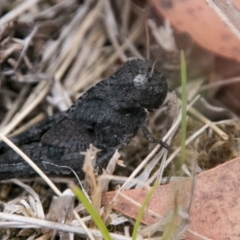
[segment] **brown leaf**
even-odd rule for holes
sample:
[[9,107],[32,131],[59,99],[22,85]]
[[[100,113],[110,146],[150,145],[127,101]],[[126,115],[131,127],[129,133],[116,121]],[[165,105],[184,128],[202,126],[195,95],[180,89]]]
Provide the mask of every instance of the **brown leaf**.
[[[155,0],[150,0],[150,1],[158,13],[165,18],[170,20],[173,26],[178,30],[182,32],[188,32],[197,43],[206,49],[215,53],[222,56],[240,61],[240,41],[238,37],[234,34],[214,10],[207,4],[205,0],[186,1],[177,1]],[[224,0],[220,3],[213,1],[220,6],[219,8],[230,22],[232,22],[240,31],[239,22],[239,9],[236,7],[240,7],[239,1],[235,0],[236,1],[232,1],[232,7],[227,6],[223,6],[220,4],[226,4]]]
[[[240,189],[239,185],[240,179],[240,158],[236,158],[210,170],[204,172],[198,175],[197,178],[192,206],[190,213],[190,224],[188,229],[208,238],[215,239],[236,239],[240,234],[240,230],[239,226],[240,220]],[[149,203],[148,208],[142,220],[142,222],[148,225],[152,224],[158,220],[158,217],[165,216],[169,211],[173,209],[174,203],[174,197],[177,189],[179,189],[178,205],[187,208],[190,197],[190,187],[191,183],[189,178],[180,182],[171,183],[167,185],[159,186],[154,193]],[[122,192],[117,197],[113,204],[111,205],[112,200],[117,192],[109,192],[104,194],[102,200],[103,205],[110,206],[114,209],[132,218],[136,218],[139,208],[146,197],[147,191],[146,189],[135,189]],[[199,239],[187,232],[187,239]]]

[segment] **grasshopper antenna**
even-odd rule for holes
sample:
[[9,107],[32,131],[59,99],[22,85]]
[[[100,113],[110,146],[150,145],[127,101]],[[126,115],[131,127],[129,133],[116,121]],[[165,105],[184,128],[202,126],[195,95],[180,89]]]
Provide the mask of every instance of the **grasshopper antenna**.
[[153,73],[155,66],[159,59],[160,55],[160,53],[156,58],[152,66],[151,72],[153,75]]
[[150,60],[150,43],[149,30],[147,20],[146,10],[144,10],[144,24],[145,28],[146,40],[146,57],[149,62]]

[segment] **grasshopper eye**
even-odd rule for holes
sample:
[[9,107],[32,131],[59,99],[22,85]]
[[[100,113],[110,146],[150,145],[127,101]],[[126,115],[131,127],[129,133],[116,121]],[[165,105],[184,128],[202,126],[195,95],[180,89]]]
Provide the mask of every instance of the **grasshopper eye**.
[[134,82],[134,86],[138,89],[145,89],[147,86],[148,81],[148,77],[146,77],[146,76],[142,74],[138,74],[137,77],[136,75],[133,81]]

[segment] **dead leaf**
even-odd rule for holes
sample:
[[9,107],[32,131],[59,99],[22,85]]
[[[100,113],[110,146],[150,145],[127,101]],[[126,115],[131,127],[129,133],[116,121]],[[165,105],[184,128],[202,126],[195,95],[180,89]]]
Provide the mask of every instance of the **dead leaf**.
[[[183,1],[150,0],[150,2],[161,16],[168,19],[176,29],[182,32],[186,32],[190,34],[196,43],[208,50],[222,56],[240,61],[240,40],[211,7],[207,4],[205,0]],[[231,5],[224,5],[226,1],[211,1],[218,5],[219,9],[228,20],[240,31],[239,22],[239,1],[235,0],[231,0]]]
[[[210,170],[204,172],[198,175],[197,178],[192,206],[190,213],[190,224],[188,229],[196,233],[211,239],[237,239],[240,235],[240,227],[239,229],[240,217],[239,213],[240,211],[240,188],[239,184],[240,180],[240,158],[236,158]],[[149,204],[148,209],[143,217],[142,222],[148,225],[155,223],[159,218],[164,216],[173,209],[174,203],[174,196],[178,187],[179,191],[178,205],[184,208],[188,206],[190,195],[190,190],[191,184],[190,179],[186,179],[179,182],[172,183],[167,185],[159,186],[154,193]],[[147,193],[147,189],[135,189],[121,192],[112,205],[110,204],[116,193],[117,192],[110,192],[103,194],[102,203],[106,206],[110,206],[114,209],[132,218],[135,218]],[[188,240],[199,239],[194,236],[188,231],[186,233]]]

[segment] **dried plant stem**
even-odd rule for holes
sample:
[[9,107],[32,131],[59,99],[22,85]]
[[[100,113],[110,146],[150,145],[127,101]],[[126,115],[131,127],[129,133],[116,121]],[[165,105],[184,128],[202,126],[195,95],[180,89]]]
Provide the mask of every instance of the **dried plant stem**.
[[208,5],[218,14],[220,18],[229,28],[236,36],[239,40],[240,38],[240,32],[239,30],[231,21],[221,9],[211,0],[205,0]]
[[223,131],[207,118],[200,113],[195,109],[193,108],[189,108],[191,109],[187,110],[200,120],[206,124],[209,124],[210,125],[210,129],[211,127],[215,133],[216,132],[223,140],[227,141],[229,138],[229,136]]
[[116,51],[123,62],[127,60],[127,57],[124,52],[120,47],[116,36],[116,35],[120,34],[117,31],[117,25],[115,17],[114,19],[114,14],[112,8],[111,9],[111,4],[109,0],[105,0],[104,4],[105,12],[105,23],[108,35],[111,42]]
[[46,118],[46,115],[43,113],[39,113],[38,115],[22,126],[15,131],[8,135],[10,137],[20,133],[24,131],[38,123]]
[[[74,87],[71,90],[70,95],[74,95],[76,93],[81,89],[82,89],[85,84],[91,82],[91,79],[95,79],[103,72],[109,67],[109,65],[116,61],[119,56],[118,53],[114,52],[107,60],[105,59],[104,63],[100,65],[101,64],[97,65],[96,63],[96,68],[95,66],[94,71],[90,70],[83,76],[80,78],[85,80],[84,81],[78,80],[78,84],[77,82]],[[140,25],[138,28],[136,28],[134,32],[130,35],[129,39],[132,41],[136,40],[138,38],[141,31]],[[127,49],[129,45],[127,41],[125,41],[122,46],[119,47],[123,50],[125,50]]]
[[[91,67],[94,63],[100,56],[101,52],[101,48],[106,40],[106,38],[104,34],[103,34],[101,30],[99,30],[97,34],[89,34],[89,36],[83,41],[82,45],[84,45],[84,47],[79,52],[77,58],[76,56],[76,61],[73,62],[72,69],[66,77],[64,82],[64,86],[66,89],[70,89],[76,82],[82,74],[88,70],[85,69],[91,68]],[[96,32],[96,29],[93,30]]]
[[126,182],[123,184],[119,190],[120,191],[122,191],[128,189],[129,185],[133,182],[132,181],[135,177],[142,169],[154,156],[160,148],[160,145],[157,145],[151,152],[140,164],[133,172],[128,178]]
[[[214,124],[214,123],[204,116],[194,108],[193,107],[189,107],[188,109],[188,113],[189,112],[199,119],[201,121],[206,124],[209,124],[210,125],[210,129],[211,127],[215,133],[216,132],[223,140],[227,141],[229,138],[229,136],[227,134]],[[181,104],[181,101],[178,102]]]
[[78,52],[76,48],[81,45],[81,42],[85,34],[93,24],[96,19],[99,15],[99,11],[102,7],[103,1],[99,1],[98,5],[90,12],[84,20],[84,21],[75,32],[74,36],[71,37],[71,40],[65,48],[64,51],[59,58],[53,70],[55,72],[55,78],[58,82],[60,80],[71,62],[72,62],[74,57],[75,57],[77,52]]
[[26,11],[35,5],[42,0],[27,0],[20,4],[16,7],[3,16],[0,20],[0,26],[15,20],[15,19],[21,15]]
[[19,57],[15,66],[14,71],[16,71],[20,65],[21,62],[30,46],[31,43],[34,37],[38,31],[38,26],[36,25],[31,33],[24,41],[24,46]]
[[235,78],[231,78],[220,80],[216,82],[211,83],[201,86],[200,89],[201,92],[204,91],[214,88],[216,88],[227,85],[238,83],[240,82],[240,77],[233,77]]
[[[25,154],[14,144],[9,140],[2,134],[0,132],[0,139],[1,139],[10,147],[17,153],[33,168],[48,185],[55,193],[56,195],[60,197],[62,194],[52,181],[48,178],[36,164]],[[92,240],[94,240],[94,239],[91,233],[85,224],[81,219],[77,213],[78,212],[74,211],[74,215],[81,225],[82,226],[86,233],[88,233],[88,237]]]
[[6,135],[10,133],[32,110],[41,102],[48,92],[50,87],[48,83],[47,85],[45,81],[45,86],[36,98],[36,95],[34,101],[33,101],[24,109],[18,114],[16,114],[12,121],[3,129],[1,133],[4,135]]
[[[142,204],[136,201],[130,197],[119,191],[117,191],[115,196],[112,201],[114,201],[117,197],[119,195],[125,199],[131,204],[137,207],[141,208]],[[147,210],[148,213],[156,218],[162,218],[163,216],[150,209]]]
[[42,171],[33,161],[14,144],[9,140],[2,134],[0,132],[0,138],[10,147],[18,154],[34,169],[42,178],[51,188],[55,193],[57,196],[61,196],[61,192],[58,189],[53,183]]
[[[78,226],[76,227],[65,224],[60,223],[46,220],[28,217],[16,215],[14,214],[9,214],[0,212],[0,219],[5,220],[11,221],[28,224],[35,225],[34,227],[44,227],[48,229],[58,230],[59,231],[70,232],[85,236],[86,234],[85,230],[82,228]],[[131,240],[131,238],[120,235],[114,233],[110,233],[110,237],[111,236],[113,240]],[[89,229],[89,232],[93,235],[98,238],[101,238],[102,236],[101,232],[97,230],[93,230]],[[94,237],[93,240],[95,239]]]
[[0,129],[2,129],[9,121],[13,116],[19,107],[20,105],[23,101],[23,99],[28,91],[29,91],[29,86],[27,85],[23,87],[20,93],[14,102],[13,106],[11,108],[5,116],[0,125]]
[[[210,126],[210,123],[208,123],[205,125],[197,131],[191,136],[186,140],[185,146],[187,146],[189,144],[202,133]],[[173,159],[180,153],[181,149],[181,147],[178,147],[171,155],[166,161],[165,164],[165,169]]]

